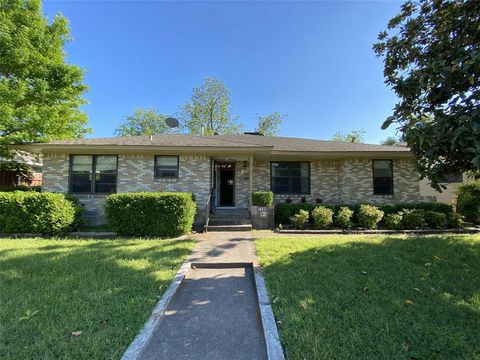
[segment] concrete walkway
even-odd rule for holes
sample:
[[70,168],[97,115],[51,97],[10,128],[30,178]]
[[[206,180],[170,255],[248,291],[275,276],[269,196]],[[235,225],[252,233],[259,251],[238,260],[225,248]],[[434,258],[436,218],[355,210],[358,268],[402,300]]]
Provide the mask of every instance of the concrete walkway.
[[187,262],[203,264],[189,271],[169,304],[165,313],[140,355],[139,359],[206,359],[267,359],[267,353],[258,306],[252,268],[207,268],[213,266],[217,267],[219,263],[256,263],[252,232],[212,232],[198,235],[198,241]]

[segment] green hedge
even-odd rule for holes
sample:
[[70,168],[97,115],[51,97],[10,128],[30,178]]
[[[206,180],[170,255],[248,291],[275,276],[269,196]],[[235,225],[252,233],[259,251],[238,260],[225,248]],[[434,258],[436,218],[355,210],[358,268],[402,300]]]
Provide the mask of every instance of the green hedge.
[[16,192],[0,192],[0,233],[33,233],[49,235],[59,235],[73,230],[78,224],[78,216],[81,216],[81,208],[68,199],[62,194],[15,191]]
[[457,189],[457,211],[462,215],[463,215],[466,221],[476,223],[480,223],[480,181],[475,181],[467,183],[460,185]]
[[273,192],[269,191],[254,191],[256,192],[252,192],[252,203],[254,206],[267,207],[272,207],[273,205],[274,195],[273,197]]
[[107,222],[112,229],[121,235],[150,236],[179,236],[190,231],[193,224],[196,210],[196,206],[191,193],[171,192],[160,192],[152,193],[141,192],[137,193],[114,194],[107,197],[105,204],[105,214]]
[[23,191],[30,191],[41,192],[41,186],[21,185],[12,185],[10,186],[0,186],[0,192],[4,192]]
[[[352,222],[358,222],[357,216],[360,204],[328,204],[298,203],[287,203],[283,202],[276,205],[275,214],[275,219],[277,224],[289,224],[291,216],[298,213],[300,209],[308,211],[311,214],[314,208],[321,206],[332,209],[335,213],[338,212],[341,207],[347,207],[354,212],[352,219]],[[393,205],[374,205],[379,208],[379,210],[383,211],[385,215],[391,214],[395,214],[404,209],[415,210],[413,209],[443,213],[449,218],[454,212],[454,208],[452,205],[444,203],[428,202],[421,202],[419,203],[401,203]],[[313,218],[310,218],[310,222],[312,222]]]

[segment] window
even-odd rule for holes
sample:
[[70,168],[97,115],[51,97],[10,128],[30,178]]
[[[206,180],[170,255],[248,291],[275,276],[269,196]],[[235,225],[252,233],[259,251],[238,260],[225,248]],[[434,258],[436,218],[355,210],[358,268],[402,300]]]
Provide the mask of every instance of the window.
[[393,195],[393,164],[392,160],[373,160],[373,186],[375,195]]
[[307,162],[271,162],[271,190],[276,194],[310,194],[310,164]]
[[177,179],[179,176],[179,160],[178,156],[155,156],[155,168],[154,172],[155,174],[155,178]]
[[75,193],[116,193],[117,173],[117,155],[71,155],[70,176],[70,192]]

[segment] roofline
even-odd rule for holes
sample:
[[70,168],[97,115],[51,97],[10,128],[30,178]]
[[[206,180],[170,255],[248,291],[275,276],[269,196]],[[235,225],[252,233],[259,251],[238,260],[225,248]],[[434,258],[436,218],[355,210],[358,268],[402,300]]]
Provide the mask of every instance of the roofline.
[[126,153],[146,153],[150,154],[159,152],[166,153],[171,153],[190,154],[194,153],[209,154],[224,154],[227,152],[231,154],[257,154],[262,157],[276,157],[280,156],[291,157],[315,158],[320,156],[327,158],[364,157],[380,157],[403,158],[410,158],[414,156],[409,150],[395,151],[382,150],[342,151],[329,150],[325,151],[279,151],[273,150],[273,146],[251,146],[239,147],[217,146],[166,146],[144,145],[90,145],[82,144],[70,145],[42,143],[35,143],[33,144],[15,145],[11,148],[38,153],[107,153],[111,154]]
[[234,152],[252,152],[252,150],[261,151],[271,151],[274,146],[254,146],[256,145],[239,147],[219,146],[168,146],[146,145],[125,145],[103,144],[63,144],[41,143],[31,143],[33,144],[12,145],[11,148],[36,153],[44,153],[76,151],[90,152],[98,150],[103,152],[107,150],[111,152],[125,151],[132,152],[172,151],[189,152],[195,151],[204,152],[223,152],[227,151]]

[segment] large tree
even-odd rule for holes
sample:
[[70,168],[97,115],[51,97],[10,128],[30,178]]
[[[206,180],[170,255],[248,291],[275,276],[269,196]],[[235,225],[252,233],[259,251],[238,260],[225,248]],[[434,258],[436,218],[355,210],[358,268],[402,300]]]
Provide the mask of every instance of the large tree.
[[230,92],[223,82],[214,78],[207,78],[201,86],[193,89],[190,101],[185,104],[181,107],[181,111],[183,120],[183,125],[186,131],[192,134],[201,134],[202,130],[204,135],[209,135],[231,133],[240,133],[241,127],[236,118],[231,115],[231,107]]
[[429,178],[434,186],[438,188],[438,182],[444,175],[454,171],[472,171],[478,173],[480,166],[480,20],[480,1],[440,0],[433,1],[422,0],[405,2],[399,14],[389,21],[387,31],[380,33],[378,42],[373,46],[376,55],[384,58],[384,71],[385,81],[395,92],[399,99],[391,116],[383,123],[383,129],[396,123],[416,158],[421,176]]
[[87,117],[80,107],[87,102],[82,97],[87,88],[83,83],[84,73],[82,69],[65,61],[64,45],[71,39],[67,19],[61,15],[57,15],[50,23],[42,14],[40,0],[0,0],[0,148],[5,156],[8,151],[8,144],[45,141],[83,136],[89,130],[85,128]]
[[331,140],[334,141],[339,142],[343,142],[360,143],[364,141],[365,130],[361,129],[356,129],[358,130],[352,130],[351,132],[347,133],[341,132],[339,131],[335,133]]
[[258,116],[258,122],[257,126],[256,131],[264,135],[269,136],[278,136],[280,132],[280,129],[284,116],[278,112],[274,112],[264,116]]
[[120,125],[115,131],[115,136],[129,136],[150,135],[154,135],[170,133],[174,133],[178,131],[177,129],[168,127],[165,121],[169,116],[160,113],[154,109],[138,109],[131,115],[127,116],[125,122]]

